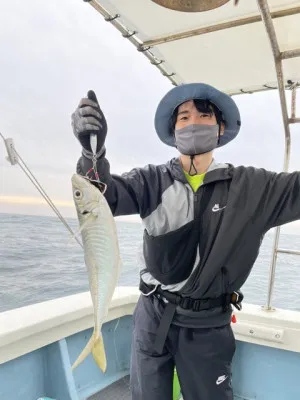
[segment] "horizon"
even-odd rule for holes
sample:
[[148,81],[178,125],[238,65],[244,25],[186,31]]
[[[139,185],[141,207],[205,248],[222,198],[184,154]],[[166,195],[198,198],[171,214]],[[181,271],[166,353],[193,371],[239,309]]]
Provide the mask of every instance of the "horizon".
[[[293,223],[281,226],[281,230],[280,234],[285,235],[300,236],[300,229],[299,231],[300,224],[297,220],[296,223]],[[5,215],[25,217],[42,218],[55,218],[59,221],[58,216],[54,212],[50,215],[40,215],[27,213],[11,212],[2,212],[0,209],[0,215]],[[118,216],[113,218],[118,222],[124,222],[126,223],[142,225],[142,221],[140,217],[136,215],[131,216]],[[68,217],[62,215],[64,219],[78,221],[77,216],[66,216]],[[273,228],[266,232],[266,235],[273,235],[276,228]],[[296,224],[296,228],[290,225]]]
[[[19,213],[21,212],[4,212],[0,210],[0,215],[20,216],[22,217],[27,216],[25,217],[44,218],[56,218],[59,222],[59,219],[57,215],[56,215],[53,210],[53,213],[48,215],[42,214],[32,214],[29,212]],[[116,221],[132,223],[142,225],[141,217],[133,215],[135,216],[119,216],[113,217]],[[73,220],[78,221],[77,215],[73,216],[65,216],[60,212],[63,218],[67,220]]]

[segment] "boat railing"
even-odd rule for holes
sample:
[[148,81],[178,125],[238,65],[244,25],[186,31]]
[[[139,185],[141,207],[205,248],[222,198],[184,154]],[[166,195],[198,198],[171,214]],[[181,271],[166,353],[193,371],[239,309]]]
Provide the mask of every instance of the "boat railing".
[[[272,18],[267,1],[265,0],[257,0],[261,15],[262,20],[266,30],[270,43],[274,60],[276,72],[283,121],[285,136],[285,146],[283,172],[287,172],[289,169],[291,142],[290,124],[300,122],[300,118],[296,118],[296,102],[297,88],[299,87],[299,83],[290,82],[290,89],[292,90],[291,113],[289,118],[284,81],[283,64],[283,60],[295,57],[300,57],[300,49],[297,49],[281,52],[279,46]],[[277,257],[279,253],[291,254],[296,255],[300,255],[300,251],[281,249],[279,247],[280,227],[276,227],[271,265],[268,288],[267,301],[265,306],[265,310],[272,310],[272,306],[271,304],[274,286]]]

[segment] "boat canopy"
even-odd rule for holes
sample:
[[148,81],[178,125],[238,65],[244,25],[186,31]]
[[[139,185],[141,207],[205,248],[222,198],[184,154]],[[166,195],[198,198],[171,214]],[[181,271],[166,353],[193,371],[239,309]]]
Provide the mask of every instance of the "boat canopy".
[[[158,66],[174,85],[191,82],[202,82],[210,84],[231,95],[278,88],[276,72],[269,35],[262,21],[261,11],[258,3],[266,3],[271,15],[280,52],[284,61],[283,66],[284,84],[287,89],[293,84],[300,81],[300,1],[282,0],[272,0],[260,2],[253,0],[228,1],[220,7],[202,12],[189,12],[175,11],[162,6],[151,0],[93,0],[88,2],[120,30],[125,38],[129,39],[135,44],[139,51],[144,52],[152,62]],[[165,1],[165,3],[184,3],[188,6],[192,1],[183,0],[179,1]]]

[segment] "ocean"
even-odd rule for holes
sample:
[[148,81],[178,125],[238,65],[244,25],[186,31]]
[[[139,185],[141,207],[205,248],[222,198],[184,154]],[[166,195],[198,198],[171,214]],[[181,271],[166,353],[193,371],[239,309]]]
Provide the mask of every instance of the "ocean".
[[[89,290],[87,273],[81,248],[57,217],[0,214],[0,312],[32,304]],[[274,292],[272,306],[294,310],[300,310],[300,257],[286,254],[278,254]],[[141,251],[143,230],[141,224],[121,221],[117,221],[117,226],[123,266],[118,285],[137,286],[139,281],[139,255]],[[273,233],[269,233],[264,237],[259,256],[247,281],[242,289],[245,297],[245,302],[260,305],[264,305],[266,301],[270,266],[272,257]],[[300,250],[300,235],[293,235],[281,234],[280,247],[296,250]],[[66,219],[74,232],[78,229],[77,219]]]

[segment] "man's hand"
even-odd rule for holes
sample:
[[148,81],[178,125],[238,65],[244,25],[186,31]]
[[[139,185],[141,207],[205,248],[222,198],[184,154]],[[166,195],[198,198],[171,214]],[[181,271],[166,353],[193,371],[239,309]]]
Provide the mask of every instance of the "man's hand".
[[71,120],[73,132],[81,144],[83,148],[89,152],[93,152],[90,145],[90,134],[97,134],[97,153],[103,148],[106,137],[107,131],[107,123],[104,115],[99,105],[96,95],[94,91],[90,90],[87,97],[81,99],[78,106],[75,111],[71,116]]

